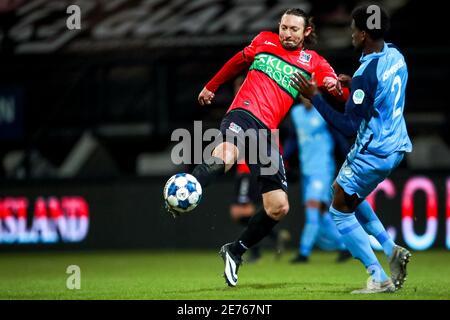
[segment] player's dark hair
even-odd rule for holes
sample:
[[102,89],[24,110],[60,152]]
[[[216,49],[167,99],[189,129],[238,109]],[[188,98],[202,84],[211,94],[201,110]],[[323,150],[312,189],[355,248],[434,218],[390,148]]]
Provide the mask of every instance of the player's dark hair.
[[311,33],[304,39],[304,44],[307,45],[311,46],[316,44],[317,42],[317,35],[315,31],[315,26],[313,22],[313,18],[306,13],[306,12],[301,9],[297,8],[291,8],[286,10],[283,14],[284,15],[293,15],[298,16],[303,18],[305,22],[305,30],[307,27],[311,27],[312,29]]
[[384,38],[390,27],[390,19],[388,15],[384,9],[378,6],[380,15],[379,20],[379,26],[373,26],[374,17],[372,16],[378,12],[370,9],[370,5],[364,5],[358,7],[354,9],[351,15],[355,23],[355,27],[362,31],[365,31],[374,40],[384,39]]

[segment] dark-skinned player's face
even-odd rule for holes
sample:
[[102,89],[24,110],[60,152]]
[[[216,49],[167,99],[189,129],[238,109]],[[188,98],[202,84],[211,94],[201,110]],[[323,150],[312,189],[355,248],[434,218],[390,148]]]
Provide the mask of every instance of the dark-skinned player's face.
[[305,22],[304,18],[295,15],[286,14],[282,16],[279,26],[279,38],[282,45],[285,49],[290,50],[295,50],[299,48],[303,45],[304,39],[307,36],[311,33],[311,27],[305,28]]
[[352,44],[356,50],[360,51],[363,49],[364,45],[365,36],[365,32],[358,29],[355,25],[355,23],[353,19],[351,24],[352,38]]

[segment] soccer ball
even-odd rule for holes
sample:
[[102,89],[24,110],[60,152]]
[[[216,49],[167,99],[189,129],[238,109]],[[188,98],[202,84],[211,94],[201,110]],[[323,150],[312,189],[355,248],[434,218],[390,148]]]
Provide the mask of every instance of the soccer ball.
[[179,213],[184,213],[188,212],[192,210],[200,203],[202,196],[202,188],[200,184],[195,177],[189,174],[185,173],[180,173],[171,177],[167,182],[164,188],[163,196],[168,206],[175,211]]

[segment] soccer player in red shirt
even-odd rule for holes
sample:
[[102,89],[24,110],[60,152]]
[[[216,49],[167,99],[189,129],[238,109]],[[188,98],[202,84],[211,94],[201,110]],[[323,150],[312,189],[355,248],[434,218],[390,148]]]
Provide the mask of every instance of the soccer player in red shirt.
[[[237,272],[242,261],[241,257],[246,250],[256,244],[268,234],[272,229],[289,211],[286,177],[279,149],[273,142],[273,132],[299,96],[299,92],[291,86],[291,78],[294,73],[299,72],[309,79],[314,75],[319,87],[343,102],[348,98],[348,90],[340,91],[336,90],[337,75],[327,61],[314,51],[308,49],[304,46],[312,43],[315,37],[313,21],[302,9],[288,9],[282,16],[279,25],[279,33],[262,32],[256,36],[250,44],[231,58],[203,89],[199,95],[198,100],[201,105],[210,105],[214,97],[214,92],[223,84],[247,69],[247,77],[223,119],[219,129],[226,141],[219,144],[212,152],[212,164],[204,163],[195,167],[192,173],[204,188],[216,178],[226,172],[239,160],[248,163],[251,171],[258,176],[259,191],[262,195],[264,209],[253,216],[248,225],[236,241],[224,245],[220,251],[225,264],[224,278],[229,286],[237,286]],[[266,144],[268,153],[270,153],[270,169],[275,169],[268,174],[266,158],[259,153],[256,161],[251,161],[253,154],[249,153],[251,143],[258,145],[263,139]],[[252,131],[265,132],[265,134],[246,134]]]

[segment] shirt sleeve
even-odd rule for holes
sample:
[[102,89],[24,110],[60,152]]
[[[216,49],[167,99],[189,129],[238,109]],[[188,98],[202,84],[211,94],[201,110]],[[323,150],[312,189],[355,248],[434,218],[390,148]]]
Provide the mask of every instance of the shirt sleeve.
[[251,43],[242,50],[237,53],[229,60],[225,64],[219,71],[205,86],[209,91],[214,92],[223,84],[237,76],[240,73],[249,68],[254,59],[256,52],[256,48],[260,42],[263,36],[261,32],[253,39]]
[[337,111],[331,106],[326,101],[321,94],[317,94],[312,98],[312,102],[314,106],[324,119],[328,122],[330,126],[334,128],[347,137],[351,137],[355,135],[360,124],[363,118],[360,118],[353,113],[345,111],[343,114]]
[[347,101],[345,107],[345,113],[340,113],[332,108],[319,93],[312,98],[312,103],[325,120],[334,128],[347,137],[355,136],[362,120],[370,121],[370,119],[373,115],[373,108],[377,87],[376,72],[376,64],[370,64],[361,75],[353,77],[350,97]]
[[237,76],[240,73],[249,68],[250,64],[249,62],[245,60],[242,50],[234,55],[231,59],[226,62],[225,64],[219,71],[205,86],[209,91],[214,92],[223,84]]
[[[319,62],[315,70],[315,77],[317,85],[322,89],[325,90],[324,85],[324,80],[327,76],[337,80],[337,76],[334,70],[325,58],[319,56]],[[348,88],[342,88],[342,94],[340,94],[335,91],[328,92],[335,97],[338,101],[343,102],[347,101],[349,96],[349,92]]]
[[264,37],[264,32],[260,32],[256,37],[254,37],[250,44],[243,49],[243,55],[245,60],[251,62],[249,63],[253,62],[254,59],[256,54],[256,49],[262,41]]
[[323,86],[324,78],[329,77],[336,79],[337,79],[337,76],[334,70],[331,66],[323,57],[319,56],[319,61],[315,69],[315,77],[318,87]]

